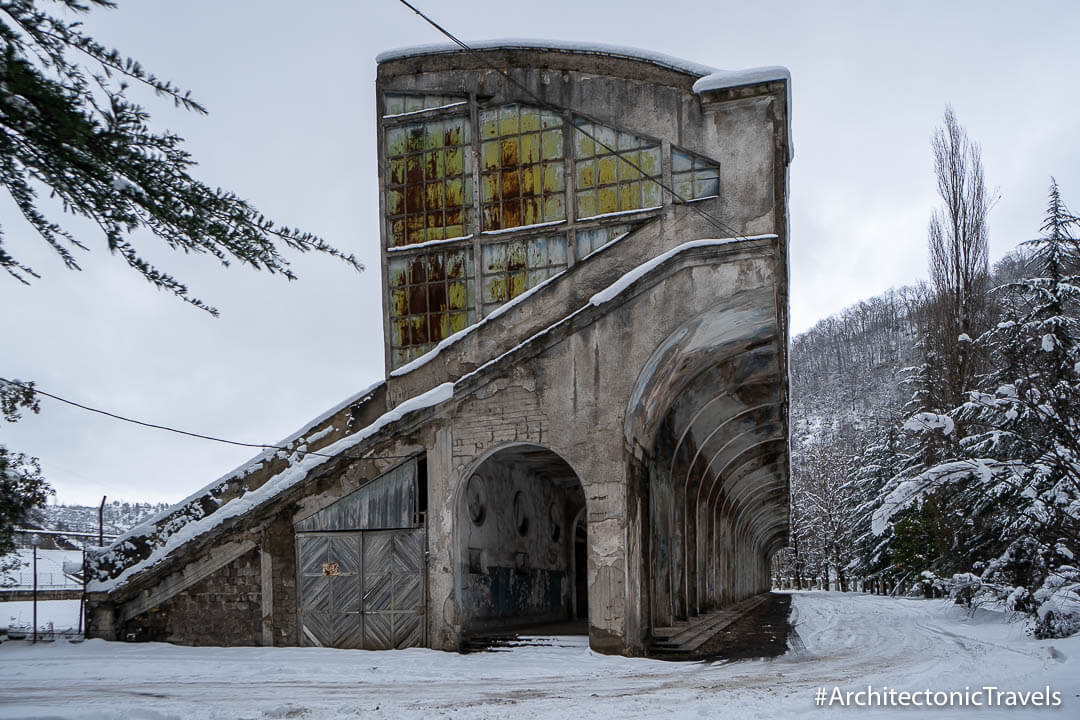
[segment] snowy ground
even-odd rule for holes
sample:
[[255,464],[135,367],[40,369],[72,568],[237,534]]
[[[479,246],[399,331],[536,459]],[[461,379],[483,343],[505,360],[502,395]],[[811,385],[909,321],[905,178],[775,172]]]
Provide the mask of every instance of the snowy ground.
[[[774,718],[870,714],[876,717],[975,718],[1080,717],[1080,637],[1057,641],[1036,641],[1025,635],[1020,624],[1003,623],[999,615],[983,612],[972,618],[940,601],[893,599],[856,594],[796,593],[794,602],[799,638],[787,655],[773,660],[722,664],[678,663],[597,655],[588,650],[582,638],[567,638],[550,647],[521,647],[511,651],[460,655],[419,649],[381,653],[316,649],[197,648],[91,641],[81,644],[56,643],[35,646],[13,641],[0,646],[0,718],[301,718],[309,720],[336,718],[599,718]],[[1035,691],[1047,686],[1061,693],[1061,708],[1024,708],[814,707],[817,688],[865,691],[867,684],[899,690],[975,690],[988,683],[1002,690]]]
[[[57,632],[80,628],[79,619],[80,600],[54,600],[52,601],[39,601],[37,609],[38,631],[48,631],[50,627]],[[33,626],[34,610],[32,601],[0,601],[0,631],[11,629],[30,631]],[[0,650],[0,659],[5,654]]]

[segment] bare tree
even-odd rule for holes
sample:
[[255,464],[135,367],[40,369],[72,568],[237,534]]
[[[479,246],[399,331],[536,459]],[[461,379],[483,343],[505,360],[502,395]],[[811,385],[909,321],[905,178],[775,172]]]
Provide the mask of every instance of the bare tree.
[[932,141],[935,175],[943,206],[933,212],[929,225],[929,270],[934,296],[927,318],[926,347],[928,385],[926,403],[929,409],[951,408],[960,403],[978,371],[978,360],[971,343],[987,326],[986,310],[989,270],[988,232],[987,218],[992,202],[985,183],[979,145],[970,140],[951,108],[946,107],[943,125],[936,130]]

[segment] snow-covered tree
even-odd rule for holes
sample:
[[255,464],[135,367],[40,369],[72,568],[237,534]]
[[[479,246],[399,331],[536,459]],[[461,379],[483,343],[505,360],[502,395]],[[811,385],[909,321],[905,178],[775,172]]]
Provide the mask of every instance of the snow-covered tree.
[[[20,453],[12,452],[0,442],[0,572],[10,569],[11,561],[5,562],[2,557],[14,551],[13,527],[24,520],[33,509],[46,501],[53,491],[41,475],[38,460]],[[38,412],[38,403],[33,391],[32,384],[8,382],[0,379],[0,414],[5,421],[14,422],[19,419],[22,408]]]
[[963,574],[961,584],[1006,600],[1016,610],[1038,610],[1037,633],[1046,637],[1080,631],[1080,578],[1073,555],[1080,550],[1080,345],[1080,286],[1076,232],[1080,223],[1066,208],[1053,182],[1041,237],[1026,244],[1031,252],[1028,265],[1036,274],[999,287],[1004,317],[975,341],[993,364],[980,389],[969,393],[967,401],[940,419],[943,424],[962,422],[970,432],[956,444],[956,455],[896,484],[874,514],[874,531],[880,534],[890,527],[895,535],[905,519],[931,505],[939,506],[943,519],[962,519],[962,526],[951,546],[938,549],[938,559],[945,558],[952,567],[967,565],[979,576]]

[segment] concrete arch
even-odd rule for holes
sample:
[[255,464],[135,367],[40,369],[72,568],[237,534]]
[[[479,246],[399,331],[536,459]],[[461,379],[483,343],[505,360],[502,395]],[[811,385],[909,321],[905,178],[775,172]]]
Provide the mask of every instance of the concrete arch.
[[625,440],[647,466],[649,509],[643,542],[648,551],[649,580],[649,627],[656,628],[767,589],[768,562],[778,538],[787,533],[786,379],[781,376],[782,358],[776,340],[775,315],[762,306],[744,305],[735,297],[685,322],[660,343],[641,370],[631,395],[624,423]]
[[575,556],[574,523],[587,506],[583,483],[575,469],[556,451],[535,443],[509,442],[490,449],[473,459],[458,477],[453,506],[455,534],[455,587],[460,609],[461,636],[463,640],[522,627],[574,620],[576,585],[580,581]]

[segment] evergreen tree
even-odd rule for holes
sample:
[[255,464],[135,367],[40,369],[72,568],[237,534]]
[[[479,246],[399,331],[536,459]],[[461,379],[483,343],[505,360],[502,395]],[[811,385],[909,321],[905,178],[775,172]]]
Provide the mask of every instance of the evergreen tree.
[[[138,230],[148,230],[174,250],[210,254],[226,266],[235,261],[291,279],[295,277],[281,251],[285,247],[301,252],[316,251],[336,257],[357,269],[363,269],[355,257],[333,247],[317,236],[272,222],[232,192],[207,186],[189,173],[195,163],[176,134],[152,130],[146,110],[126,98],[129,82],[146,86],[186,109],[205,114],[205,109],[188,94],[145,70],[139,63],[104,46],[83,32],[80,24],[48,13],[41,6],[51,5],[76,14],[116,6],[111,0],[7,0],[0,5],[0,181],[29,225],[59,254],[67,268],[79,269],[76,252],[89,246],[48,216],[39,203],[42,190],[57,199],[64,211],[90,219],[100,230],[109,249],[150,282],[211,313],[218,312],[189,293],[185,283],[146,262],[133,242]],[[24,284],[39,275],[4,248],[6,227],[0,228],[0,268]]]
[[[53,492],[41,474],[38,460],[20,453],[11,452],[4,444],[0,443],[0,572],[10,569],[18,562],[13,556],[6,560],[2,557],[14,551],[13,528],[27,518],[33,509],[45,502]],[[37,412],[39,408],[30,383],[10,383],[0,379],[0,413],[5,421],[14,422],[19,419],[22,408]]]

